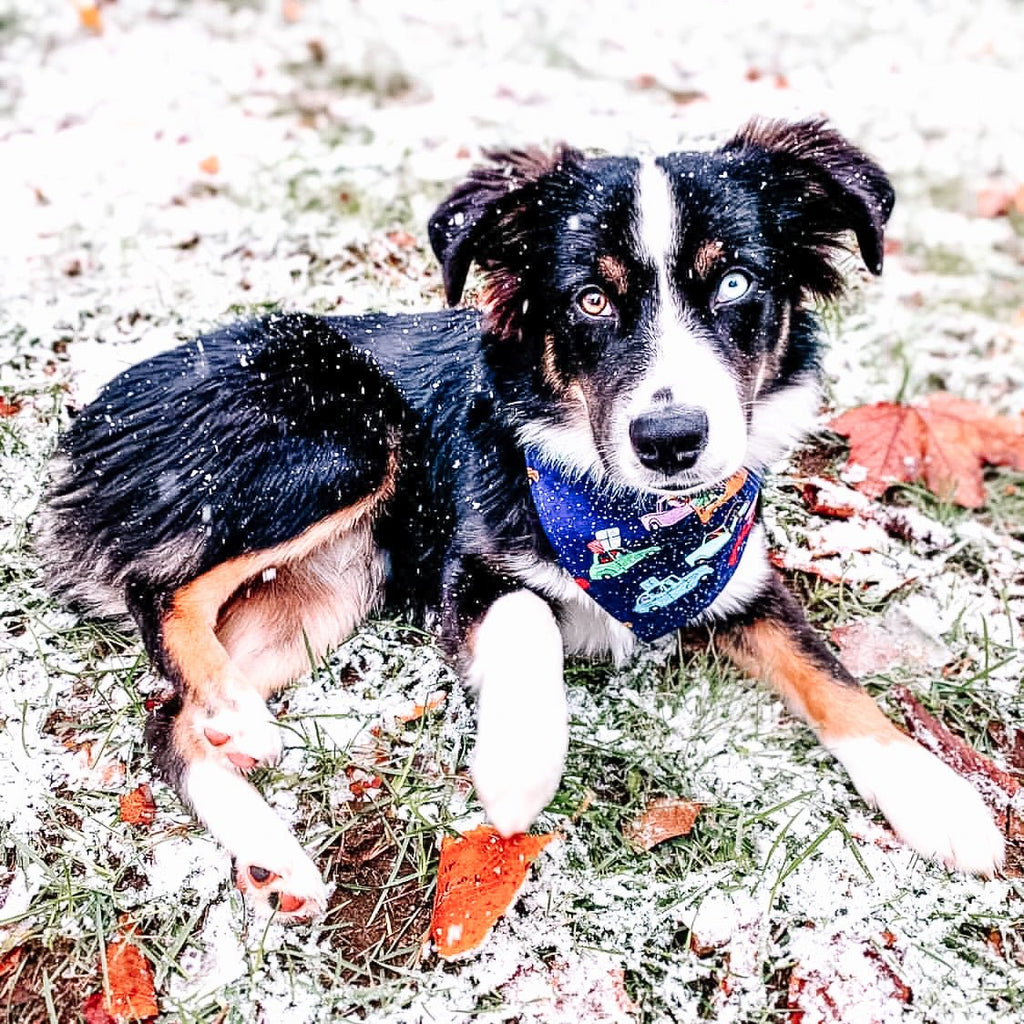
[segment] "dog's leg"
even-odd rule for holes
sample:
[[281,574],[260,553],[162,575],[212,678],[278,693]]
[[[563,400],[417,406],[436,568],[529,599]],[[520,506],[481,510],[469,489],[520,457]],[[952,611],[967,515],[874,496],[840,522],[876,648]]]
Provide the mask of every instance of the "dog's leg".
[[561,779],[568,743],[568,714],[563,677],[563,644],[559,628],[548,602],[528,590],[516,590],[498,597],[469,632],[466,642],[468,653],[467,680],[478,691],[478,721],[476,746],[472,760],[472,772],[476,790],[491,822],[505,836],[525,831],[556,792]]
[[[224,593],[215,575],[207,574],[161,603],[169,609],[157,617],[156,633],[160,642],[158,664],[179,689],[176,696],[153,713],[147,724],[147,737],[160,773],[234,859],[237,884],[253,903],[287,918],[299,919],[316,916],[326,909],[327,892],[318,870],[293,835],[244,776],[255,765],[275,762],[281,753],[280,731],[266,706],[263,694],[239,673],[215,635],[219,594]],[[135,608],[141,624],[147,619]]]
[[147,724],[147,737],[162,775],[231,855],[235,866],[237,886],[255,903],[288,919],[302,919],[320,915],[326,908],[327,890],[316,867],[287,827],[240,772],[215,754],[208,743],[198,737],[192,720],[181,715],[182,701],[177,697],[155,711]]
[[[244,772],[257,766],[275,764],[281,756],[281,734],[264,701],[271,691],[287,683],[287,678],[274,680],[275,686],[267,686],[263,692],[241,674],[215,632],[221,608],[250,575],[248,566],[237,561],[220,565],[174,593],[160,627],[162,669],[180,686],[182,698],[175,731],[182,736],[183,749],[204,751],[203,760],[220,760]],[[186,730],[190,731],[193,742],[183,738]]]
[[[153,715],[146,731],[162,774],[226,848],[236,862],[239,887],[255,902],[288,917],[313,917],[326,907],[326,890],[316,868],[292,834],[243,777],[253,766],[275,762],[281,753],[280,730],[266,706],[265,697],[288,682],[302,667],[295,644],[305,634],[317,654],[353,629],[376,600],[383,569],[369,533],[368,513],[376,506],[376,494],[357,506],[345,509],[283,545],[224,562],[169,595],[154,597],[137,588],[129,593],[129,601],[155,663],[176,686],[176,696]],[[303,614],[312,614],[318,627],[304,631]],[[281,564],[281,586],[270,568]],[[259,644],[253,637],[258,632],[266,632]]]
[[895,727],[808,625],[799,606],[778,577],[773,576],[768,588],[749,612],[715,634],[716,643],[743,671],[771,685],[814,730],[825,747],[844,765],[862,798],[883,813],[898,836],[918,852],[956,869],[990,876],[1002,864],[1004,841],[980,795],[970,784]]

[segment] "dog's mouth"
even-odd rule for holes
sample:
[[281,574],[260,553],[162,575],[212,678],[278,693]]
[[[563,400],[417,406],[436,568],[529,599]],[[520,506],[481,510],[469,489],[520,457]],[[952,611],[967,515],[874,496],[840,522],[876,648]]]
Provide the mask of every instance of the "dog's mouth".
[[625,472],[610,467],[608,473],[609,479],[619,485],[638,491],[667,496],[683,496],[697,494],[718,487],[734,476],[741,466],[737,466],[729,469],[697,473],[690,472],[673,476],[665,475],[658,478],[646,473]]

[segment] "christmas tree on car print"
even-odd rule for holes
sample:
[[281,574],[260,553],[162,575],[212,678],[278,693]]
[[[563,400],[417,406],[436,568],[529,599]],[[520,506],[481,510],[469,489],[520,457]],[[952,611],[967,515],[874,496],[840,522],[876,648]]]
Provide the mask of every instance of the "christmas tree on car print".
[[660,545],[654,545],[631,551],[625,551],[622,546],[621,533],[616,527],[597,531],[594,540],[588,543],[586,548],[593,553],[594,558],[588,574],[591,580],[598,580],[617,577],[648,556],[660,551]]

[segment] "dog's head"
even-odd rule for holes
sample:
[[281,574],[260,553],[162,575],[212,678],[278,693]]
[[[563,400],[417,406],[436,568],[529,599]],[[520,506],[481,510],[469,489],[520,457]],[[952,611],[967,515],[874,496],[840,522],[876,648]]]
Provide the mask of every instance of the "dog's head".
[[519,416],[520,435],[569,468],[600,472],[616,482],[645,489],[679,491],[717,482],[742,466],[757,468],[779,455],[805,429],[817,406],[814,322],[805,307],[811,298],[835,296],[842,284],[836,263],[852,230],[865,263],[877,275],[882,266],[884,228],[894,194],[882,169],[820,121],[753,122],[715,152],[680,152],[648,162],[625,158],[586,158],[572,149],[491,153],[491,166],[474,171],[435,213],[430,224],[430,240],[442,265],[448,302],[459,301],[472,262],[483,270],[484,346],[498,385]]

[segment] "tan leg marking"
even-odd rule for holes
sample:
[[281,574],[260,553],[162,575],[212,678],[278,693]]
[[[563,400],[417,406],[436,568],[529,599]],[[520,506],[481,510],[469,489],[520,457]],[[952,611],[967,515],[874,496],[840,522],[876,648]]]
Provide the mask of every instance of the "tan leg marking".
[[[222,609],[248,582],[259,579],[265,571],[299,565],[351,533],[361,524],[368,524],[370,515],[394,493],[397,459],[393,454],[387,476],[382,486],[362,500],[314,524],[297,536],[280,545],[234,558],[217,566],[175,592],[169,609],[162,623],[162,643],[179,674],[187,696],[202,703],[223,698],[223,685],[232,686],[232,662],[228,651],[218,638],[216,632]],[[267,680],[273,690],[289,681],[285,679]]]
[[880,810],[898,836],[910,847],[950,868],[986,875],[994,874],[1004,859],[1004,841],[980,795],[967,781],[895,728],[865,691],[822,668],[802,650],[782,623],[763,620],[715,639],[743,670],[769,683],[813,728],[824,745],[844,766],[865,803]]
[[883,743],[905,738],[887,718],[868,694],[860,688],[838,680],[811,660],[796,644],[783,625],[768,621],[757,621],[738,634],[716,636],[716,642],[745,673],[766,683],[779,693],[790,708],[807,722],[827,745],[845,738],[869,736]]
[[310,656],[316,659],[353,632],[377,604],[383,586],[384,562],[374,543],[370,519],[362,519],[351,531],[320,547],[300,562],[276,566],[270,579],[248,582],[221,610],[215,631],[218,639],[243,677],[264,695],[311,669]]

